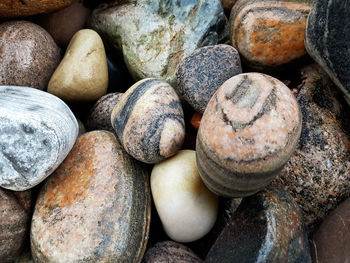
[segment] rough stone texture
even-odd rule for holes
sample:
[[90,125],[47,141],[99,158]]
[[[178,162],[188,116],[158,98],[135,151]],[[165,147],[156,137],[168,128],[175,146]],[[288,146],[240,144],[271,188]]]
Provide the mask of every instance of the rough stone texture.
[[144,254],[148,238],[150,218],[150,196],[149,181],[146,171],[124,151],[113,134],[106,131],[94,131],[85,134],[78,138],[77,142],[68,156],[62,164],[48,180],[40,192],[36,205],[32,221],[31,232],[31,244],[32,254],[35,262],[140,262]]
[[218,262],[223,263],[230,262],[273,262],[277,263],[282,262],[297,263],[301,262],[306,263],[311,262],[307,236],[304,230],[300,208],[291,196],[282,190],[276,189],[270,189],[244,199],[233,216],[230,223],[224,228],[221,234],[207,255],[205,262]]
[[105,130],[109,131],[114,132],[114,130],[111,123],[111,116],[113,109],[115,106],[120,100],[124,93],[120,93],[116,92],[117,93],[110,93],[102,97],[98,100],[90,111],[86,124],[87,129],[90,130]]
[[126,151],[136,159],[146,163],[157,163],[175,154],[181,147],[184,140],[185,132],[183,110],[179,98],[173,88],[166,82],[156,79],[145,79],[136,83],[125,92],[118,104],[114,107],[111,119],[112,125],[119,139]]
[[304,43],[304,39],[307,17],[310,10],[310,1],[294,0],[280,0],[276,1],[262,0],[239,0],[232,9],[230,17],[230,32],[232,44],[237,49],[241,56],[242,60],[252,67],[259,70],[266,70],[269,68],[275,68],[288,63],[305,55],[306,51]]
[[78,125],[74,116],[69,107],[56,97],[42,91],[26,87],[6,86],[0,86],[0,186],[7,189],[19,191],[28,189],[38,184],[53,172],[64,159],[72,148],[78,133]]
[[248,73],[238,75],[228,80],[219,88],[210,101],[202,118],[197,137],[196,149],[197,157],[197,164],[201,177],[210,190],[225,197],[241,197],[253,194],[262,189],[272,181],[281,170],[294,151],[299,139],[301,128],[301,113],[297,103],[291,91],[280,81],[267,75],[256,73]]
[[305,42],[306,47],[308,52],[313,58],[329,75],[334,82],[340,89],[343,93],[350,106],[350,50],[349,46],[350,40],[350,2],[347,0],[317,0],[314,4],[307,23]]
[[60,50],[52,38],[44,29],[37,25],[26,21],[8,21],[0,24],[0,85],[7,85],[28,86],[42,90],[46,90],[50,78],[60,61]]
[[348,199],[340,204],[323,222],[318,230],[314,234],[311,241],[311,254],[314,262],[321,263],[330,263],[349,262],[350,260],[350,199]]
[[172,263],[199,263],[203,262],[198,256],[194,254],[192,250],[181,244],[175,242],[169,241],[164,241],[156,244],[146,252],[143,261],[145,263],[165,263],[163,262]]
[[326,74],[321,68],[316,65],[312,65],[302,69],[302,76],[305,81],[297,98],[303,117],[303,121],[301,137],[297,149],[279,176],[273,183],[275,185],[288,191],[297,201],[303,210],[305,225],[311,228],[316,224],[320,222],[325,215],[347,197],[350,197],[350,118],[344,116],[349,112],[349,108],[338,101],[337,91]]
[[146,0],[138,0],[128,4],[118,5],[115,3],[103,5],[93,11],[91,22],[92,28],[99,32],[106,42],[117,51],[122,52],[127,66],[134,79],[138,80],[149,77],[159,78],[168,82],[172,85],[176,84],[175,74],[176,68],[183,58],[190,54],[195,49],[202,46],[218,44],[219,39],[223,36],[226,20],[219,0],[193,0],[189,1],[185,0],[172,0],[168,1],[156,0],[152,1]]
[[223,44],[218,45],[203,47],[195,50],[181,62],[178,66],[176,74],[177,80],[177,89],[183,98],[198,112],[202,115],[209,101],[217,89],[228,79],[238,74],[242,73],[240,58],[238,52],[231,46]]
[[29,233],[30,219],[31,214],[32,194],[31,190],[20,192],[14,192],[0,188],[0,260],[2,263],[13,262],[19,254],[23,248],[26,238]]

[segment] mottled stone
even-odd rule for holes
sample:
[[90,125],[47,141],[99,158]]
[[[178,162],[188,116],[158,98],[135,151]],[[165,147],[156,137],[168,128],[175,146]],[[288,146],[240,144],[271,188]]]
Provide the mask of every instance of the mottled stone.
[[71,152],[62,164],[48,180],[41,190],[36,204],[31,227],[31,244],[32,254],[35,262],[140,262],[145,251],[148,237],[150,218],[150,196],[149,181],[146,171],[124,151],[113,134],[106,131],[93,131],[80,136]]
[[[275,185],[288,191],[297,201],[303,210],[305,225],[311,227],[320,222],[325,215],[331,210],[335,208],[345,198],[350,196],[350,138],[349,134],[350,128],[350,118],[343,115],[349,112],[349,108],[342,104],[338,99],[337,93],[327,75],[321,68],[316,65],[312,65],[302,69],[301,73],[304,80],[303,86],[297,98],[303,116],[303,120],[301,136],[297,149],[279,176],[273,183]],[[343,125],[342,121],[347,122],[347,126]]]
[[114,130],[111,123],[111,117],[113,109],[115,106],[120,100],[124,93],[120,93],[116,92],[117,93],[110,93],[102,97],[98,100],[90,111],[86,124],[87,129],[90,130],[105,130],[109,131],[114,132]]
[[8,21],[0,24],[0,85],[7,85],[26,86],[42,90],[46,90],[50,78],[60,61],[60,50],[52,38],[44,29],[37,25],[26,21]]
[[183,98],[198,112],[202,115],[209,101],[217,89],[228,79],[238,74],[242,73],[240,58],[237,50],[231,46],[223,44],[219,45],[204,47],[198,49],[194,51],[181,62],[178,66],[176,74],[178,84],[177,89]]
[[301,130],[301,113],[295,98],[288,88],[280,81],[267,75],[256,73],[248,73],[238,75],[228,80],[219,88],[210,101],[203,115],[197,137],[196,149],[197,155],[197,163],[200,174],[204,182],[213,192],[226,197],[241,197],[253,194],[267,186],[281,170],[292,154],[298,142]]
[[125,92],[118,104],[114,107],[111,119],[112,125],[119,139],[126,151],[136,159],[146,163],[157,163],[175,154],[181,147],[184,140],[185,131],[183,110],[179,98],[173,88],[166,82],[156,79],[145,79],[136,83]]
[[175,242],[169,241],[164,241],[156,244],[146,252],[143,261],[145,263],[165,263],[163,262],[172,263],[199,263],[203,262],[198,256],[194,254],[192,250],[185,246],[181,244]]
[[172,0],[168,1],[156,0],[152,1],[144,0],[138,0],[131,3],[120,5],[115,3],[103,5],[93,11],[91,22],[92,28],[101,34],[101,35],[110,46],[114,47],[116,52],[122,52],[124,59],[129,70],[135,80],[151,77],[163,79],[173,85],[176,83],[175,74],[176,68],[183,58],[190,54],[195,49],[202,46],[218,44],[219,39],[223,36],[226,20],[219,0],[207,0],[203,1],[195,0]]
[[349,46],[350,40],[350,2],[342,0],[316,0],[308,18],[305,40],[305,44],[308,52],[313,59],[327,72],[333,81],[340,89],[342,91],[347,102],[350,106],[350,50]]
[[205,262],[218,262],[222,263],[235,262],[268,262],[311,263],[310,255],[307,236],[304,230],[300,208],[291,196],[282,190],[274,189],[269,189],[244,199],[233,216],[230,223],[224,228],[221,234],[207,255]]
[[55,96],[39,90],[26,87],[6,86],[0,86],[0,186],[7,189],[19,191],[25,190],[33,187],[41,182],[55,170],[68,154],[75,142],[78,132],[78,124],[73,114],[67,105]]

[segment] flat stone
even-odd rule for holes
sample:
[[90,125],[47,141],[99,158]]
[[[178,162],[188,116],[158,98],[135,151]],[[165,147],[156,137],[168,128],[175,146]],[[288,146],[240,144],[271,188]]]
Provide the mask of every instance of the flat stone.
[[64,159],[72,148],[78,133],[78,125],[75,117],[67,105],[55,96],[39,90],[26,87],[6,86],[0,86],[0,186],[7,189],[18,191],[22,191],[33,187],[41,182],[55,170]]
[[62,164],[48,180],[41,190],[36,204],[31,227],[31,249],[34,262],[140,262],[145,252],[148,237],[151,203],[149,181],[146,171],[132,158],[125,152],[113,134],[106,131],[93,131],[80,136],[71,152]]

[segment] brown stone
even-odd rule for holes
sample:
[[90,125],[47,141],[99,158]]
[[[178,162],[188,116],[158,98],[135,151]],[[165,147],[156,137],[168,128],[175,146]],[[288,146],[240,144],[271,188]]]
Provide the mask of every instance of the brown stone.
[[238,0],[220,0],[224,10],[225,14],[228,14],[229,15],[231,11],[232,8],[237,1]]

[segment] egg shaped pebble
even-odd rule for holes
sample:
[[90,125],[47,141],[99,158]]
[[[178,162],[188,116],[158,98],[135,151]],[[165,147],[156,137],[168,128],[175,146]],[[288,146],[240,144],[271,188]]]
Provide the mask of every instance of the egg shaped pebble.
[[228,80],[219,88],[210,101],[203,115],[196,142],[197,164],[201,177],[210,190],[219,195],[227,197],[242,197],[251,195],[267,186],[277,175],[293,153],[300,137],[302,116],[298,105],[291,91],[280,81],[267,75],[256,73],[247,73],[238,75]]
[[75,117],[67,105],[58,98],[48,93],[33,88],[12,86],[0,86],[0,187],[12,190],[22,191],[33,187],[41,182],[55,170],[68,154],[74,144],[78,134],[78,124]]
[[136,83],[126,91],[121,99],[113,110],[111,118],[112,125],[120,141],[128,153],[138,160],[147,163],[157,163],[177,153],[181,147],[184,140],[185,131],[183,110],[178,96],[173,88],[167,83],[161,80],[155,79],[144,79]]
[[168,236],[172,239],[179,242],[191,242],[201,238],[209,232],[213,226],[216,220],[218,209],[218,199],[216,195],[209,191],[202,181],[199,175],[196,163],[196,155],[195,151],[189,150],[183,150],[174,156],[154,166],[151,175],[151,188],[153,199],[164,229]]

